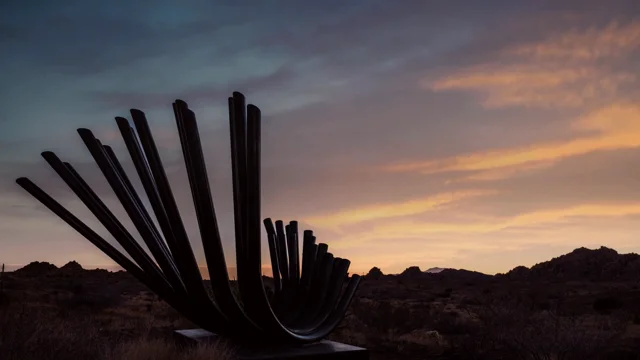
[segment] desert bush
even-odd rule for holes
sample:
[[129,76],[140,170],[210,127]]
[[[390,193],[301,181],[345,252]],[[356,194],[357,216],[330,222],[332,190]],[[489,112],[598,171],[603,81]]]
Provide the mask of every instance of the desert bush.
[[433,356],[442,354],[445,350],[447,345],[446,340],[437,331],[431,330],[425,330],[419,329],[406,334],[400,335],[397,339],[402,345],[402,350],[411,350],[415,353],[421,353],[424,355],[431,355]]
[[52,315],[49,310],[27,305],[23,306],[13,305],[1,309],[0,314],[0,359],[7,360],[69,360],[94,358],[102,349],[103,344],[98,337],[97,331],[90,318],[80,319],[73,321],[64,321]]
[[179,347],[173,342],[169,340],[158,338],[155,339],[143,337],[133,341],[122,343],[117,346],[113,349],[109,350],[104,353],[104,360],[229,360],[233,358],[234,354],[233,348],[222,342],[212,343],[201,343],[195,346],[183,348]]
[[445,290],[441,292],[436,294],[437,297],[444,298],[450,298],[452,294],[453,290],[454,289],[448,288],[445,289]]
[[452,311],[447,312],[445,311],[433,311],[431,315],[432,321],[431,327],[436,330],[440,333],[449,335],[456,334],[464,334],[469,332],[472,325],[468,320],[460,316],[458,312]]
[[422,327],[425,320],[422,315],[422,312],[419,314],[405,306],[396,306],[390,301],[372,301],[359,299],[352,304],[351,310],[354,316],[360,320],[369,330],[381,333],[387,333],[390,329],[401,333],[406,333]]
[[55,297],[55,301],[59,309],[62,314],[75,313],[83,311],[94,312],[98,312],[108,308],[117,307],[123,303],[124,299],[119,292],[107,289],[88,289],[81,284],[69,285],[70,292],[66,292],[58,293]]
[[613,296],[608,296],[604,297],[598,298],[593,302],[593,309],[597,312],[601,314],[608,314],[615,310],[620,309],[623,305],[621,300]]
[[6,292],[0,292],[0,308],[3,307],[8,306],[10,303],[10,297],[8,293]]
[[22,282],[16,279],[15,277],[6,275],[5,273],[4,280],[4,291],[11,290],[22,290],[28,287]]
[[75,360],[79,359],[132,360],[158,359],[163,360],[222,360],[231,359],[233,354],[232,349],[222,343],[216,344],[204,344],[184,349],[179,348],[164,336],[153,331],[157,328],[154,319],[144,318],[125,320],[117,318],[110,319],[113,324],[108,321],[98,319],[87,313],[68,314],[62,318],[54,308],[23,303],[19,305],[13,305],[0,309],[0,360]]
[[475,296],[473,297],[465,296],[467,297],[463,297],[460,301],[460,305],[465,306],[471,306],[480,305],[481,303]]
[[609,316],[564,316],[555,309],[541,310],[513,303],[485,303],[471,311],[472,315],[476,322],[476,331],[472,333],[474,341],[470,341],[469,336],[455,345],[461,350],[478,359],[477,354],[508,353],[509,359],[520,360],[579,360],[596,359],[607,351],[612,340],[619,336],[624,328],[624,322]]

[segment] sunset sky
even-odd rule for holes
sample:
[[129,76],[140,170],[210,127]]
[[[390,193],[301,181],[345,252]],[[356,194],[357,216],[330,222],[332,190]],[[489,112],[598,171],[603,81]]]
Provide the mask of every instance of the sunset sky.
[[[171,106],[176,97],[187,101],[197,114],[224,244],[231,267],[234,261],[227,100],[232,91],[241,91],[263,112],[263,216],[286,220],[298,219],[338,256],[352,259],[352,270],[361,273],[376,265],[386,273],[397,273],[409,266],[463,268],[493,274],[521,265],[529,266],[581,247],[609,246],[621,252],[640,252],[640,0],[525,1],[505,0],[465,1],[295,0],[245,1],[107,1],[87,0],[33,1],[3,0],[0,6],[0,261],[15,267],[36,260],[62,265],[74,259],[86,267],[110,267],[113,262],[14,183],[16,177],[27,176],[114,243],[107,233],[39,155],[49,149],[74,165],[114,211],[127,217],[74,129],[88,126],[105,143],[112,146],[129,171],[136,174],[113,119],[136,107],[147,113],[200,264],[205,263]],[[262,260],[268,264],[266,241]],[[123,222],[137,235],[129,220]],[[137,175],[132,177],[142,194]]]

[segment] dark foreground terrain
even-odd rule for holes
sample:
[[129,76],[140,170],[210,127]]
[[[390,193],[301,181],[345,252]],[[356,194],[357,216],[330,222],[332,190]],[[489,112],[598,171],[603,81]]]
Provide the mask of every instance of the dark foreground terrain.
[[[494,276],[463,270],[446,269],[437,273],[423,272],[414,266],[397,275],[385,275],[375,268],[369,272],[345,320],[331,339],[370,348],[373,359],[514,359],[557,360],[611,359],[615,360],[640,359],[640,255],[621,254],[606,248],[591,250],[582,248],[531,268],[518,267],[508,273]],[[172,330],[193,327],[126,273],[84,269],[74,261],[58,269],[51,264],[34,262],[17,271],[4,274],[3,291],[0,295],[0,360],[59,359],[161,359],[233,359],[233,349],[224,343],[183,350],[176,347],[171,338]]]

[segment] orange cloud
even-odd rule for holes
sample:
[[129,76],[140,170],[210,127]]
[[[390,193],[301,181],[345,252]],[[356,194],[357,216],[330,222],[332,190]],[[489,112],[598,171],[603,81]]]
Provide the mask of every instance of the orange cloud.
[[628,54],[631,50],[640,47],[640,21],[635,21],[626,25],[622,25],[614,21],[603,29],[591,28],[584,31],[572,30],[566,33],[554,36],[544,42],[521,45],[507,51],[510,53],[525,56],[533,56],[540,59],[558,59],[567,60],[590,61],[606,58],[619,57]]
[[614,22],[604,29],[592,28],[581,32],[576,30],[553,36],[541,42],[522,44],[506,49],[502,54],[501,61],[469,67],[437,79],[424,81],[423,87],[435,91],[468,90],[483,93],[486,97],[481,104],[488,108],[496,108],[517,106],[528,107],[577,107],[585,105],[592,101],[599,101],[615,98],[623,85],[634,82],[637,78],[634,72],[615,70],[601,60],[613,60],[629,56],[640,47],[640,22],[636,21],[625,26],[621,26]]
[[486,97],[482,104],[487,108],[498,108],[515,106],[532,107],[576,107],[581,106],[591,99],[615,96],[623,84],[633,82],[636,78],[635,74],[625,72],[613,73],[590,66],[576,67],[554,64],[534,64],[496,65],[492,64],[473,67],[447,76],[438,80],[424,82],[423,86],[433,91],[470,90],[485,93]]
[[554,161],[573,156],[580,155],[595,151],[611,150],[640,147],[640,105],[617,104],[593,112],[573,122],[573,128],[577,130],[596,130],[599,134],[581,137],[576,139],[562,142],[551,142],[516,148],[496,150],[422,162],[402,163],[388,166],[383,169],[393,172],[418,171],[427,174],[455,171],[471,171],[497,169],[518,166],[529,166],[536,163]]
[[447,181],[447,184],[472,181],[493,181],[516,177],[520,175],[546,169],[555,165],[557,161],[552,160],[548,161],[534,161],[522,164],[490,169],[485,170],[474,173],[468,176]]
[[379,219],[414,215],[434,210],[444,205],[449,204],[470,198],[495,194],[495,191],[481,190],[469,190],[450,193],[437,194],[426,198],[398,203],[382,204],[371,205],[340,211],[332,214],[309,217],[304,221],[315,226],[327,227],[331,228]]
[[[333,247],[339,248],[343,247],[348,248],[364,243],[370,243],[377,240],[416,239],[424,238],[430,235],[476,235],[545,224],[566,222],[570,220],[584,218],[620,217],[634,215],[640,215],[640,203],[614,203],[610,204],[583,204],[565,208],[536,211],[522,214],[507,218],[495,218],[477,222],[434,223],[410,221],[388,223],[374,227],[369,231],[358,234],[352,234],[347,238],[337,241]],[[474,250],[502,248],[504,245],[482,243],[466,244],[456,241],[453,248],[471,246]]]

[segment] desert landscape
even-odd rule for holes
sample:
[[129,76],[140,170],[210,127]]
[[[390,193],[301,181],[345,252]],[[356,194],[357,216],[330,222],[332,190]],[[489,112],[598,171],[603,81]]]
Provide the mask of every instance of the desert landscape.
[[[595,250],[583,248],[528,268],[520,266],[506,273],[493,276],[471,271],[435,268],[423,271],[417,267],[410,267],[400,274],[388,276],[375,267],[367,274],[345,319],[330,339],[368,348],[373,359],[640,359],[640,254],[618,254],[615,250],[603,247]],[[22,268],[3,274],[0,316],[0,359],[57,359],[233,359],[234,346],[226,342],[192,347],[180,347],[173,336],[174,330],[194,327],[126,272],[111,272],[99,269],[86,271],[79,263],[71,262],[59,268],[49,263],[34,262]]]

